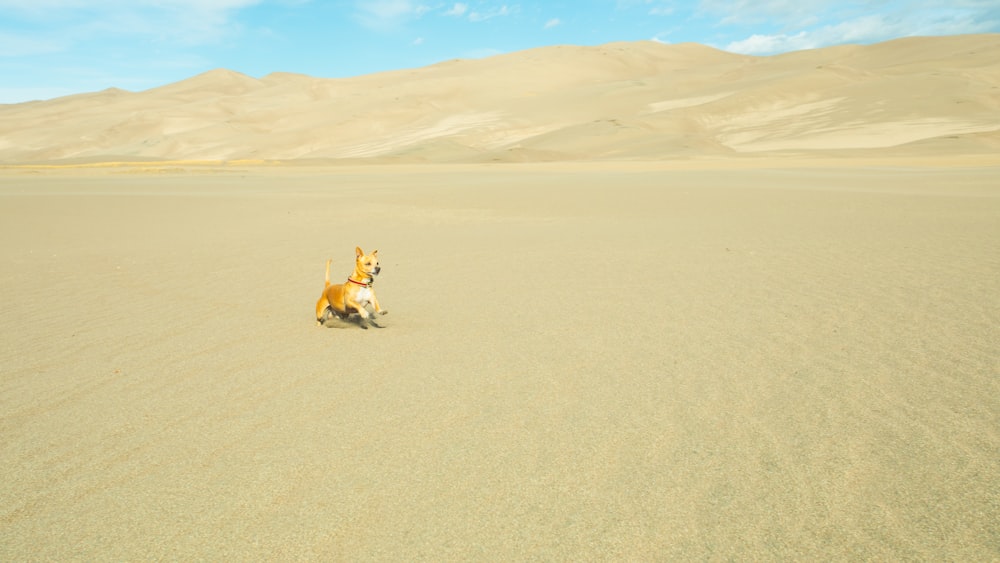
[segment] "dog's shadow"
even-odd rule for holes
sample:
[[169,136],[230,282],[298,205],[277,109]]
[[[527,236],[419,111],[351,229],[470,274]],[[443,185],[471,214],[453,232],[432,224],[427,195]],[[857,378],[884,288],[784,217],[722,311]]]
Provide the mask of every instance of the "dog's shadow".
[[345,319],[334,315],[324,321],[323,328],[332,329],[344,329],[355,328],[366,329],[370,327],[381,329],[385,328],[385,325],[378,324],[375,320],[366,321],[359,315],[353,314]]

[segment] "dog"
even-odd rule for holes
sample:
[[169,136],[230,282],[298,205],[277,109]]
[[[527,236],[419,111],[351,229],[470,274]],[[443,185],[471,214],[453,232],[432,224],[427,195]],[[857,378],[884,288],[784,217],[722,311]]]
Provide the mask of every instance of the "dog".
[[330,284],[330,265],[333,260],[327,260],[326,269],[325,288],[316,306],[317,326],[322,326],[330,314],[344,320],[352,314],[357,314],[362,318],[361,327],[367,329],[369,324],[381,328],[374,320],[368,308],[369,304],[380,316],[388,313],[382,309],[372,288],[374,279],[380,272],[378,249],[366,256],[360,247],[356,247],[356,264],[353,272],[344,284]]

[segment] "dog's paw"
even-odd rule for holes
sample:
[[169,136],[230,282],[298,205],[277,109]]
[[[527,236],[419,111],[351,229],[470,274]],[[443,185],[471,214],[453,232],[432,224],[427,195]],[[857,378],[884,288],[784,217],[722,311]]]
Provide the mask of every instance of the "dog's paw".
[[381,315],[385,315],[388,314],[388,311],[386,310],[383,310],[379,311],[380,316]]

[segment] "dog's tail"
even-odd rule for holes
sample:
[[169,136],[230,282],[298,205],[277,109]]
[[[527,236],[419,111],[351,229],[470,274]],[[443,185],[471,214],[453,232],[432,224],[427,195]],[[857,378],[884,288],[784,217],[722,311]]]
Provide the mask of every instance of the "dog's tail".
[[330,267],[332,260],[333,259],[328,259],[326,263],[325,283],[325,287],[329,287],[330,285]]

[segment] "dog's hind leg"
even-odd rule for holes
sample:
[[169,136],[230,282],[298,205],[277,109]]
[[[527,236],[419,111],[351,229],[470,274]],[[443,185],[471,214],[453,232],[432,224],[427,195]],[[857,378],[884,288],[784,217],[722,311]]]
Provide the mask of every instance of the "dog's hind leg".
[[317,326],[322,326],[327,318],[328,313],[332,313],[333,312],[326,293],[327,288],[330,286],[330,266],[333,259],[328,259],[326,263],[325,279],[324,292],[318,301],[316,307],[316,314]]
[[329,314],[333,313],[332,309],[324,296],[317,302],[316,311],[316,322],[317,326],[322,326],[325,322]]

